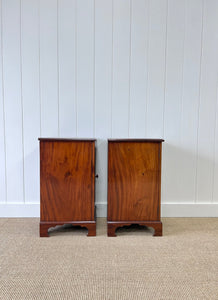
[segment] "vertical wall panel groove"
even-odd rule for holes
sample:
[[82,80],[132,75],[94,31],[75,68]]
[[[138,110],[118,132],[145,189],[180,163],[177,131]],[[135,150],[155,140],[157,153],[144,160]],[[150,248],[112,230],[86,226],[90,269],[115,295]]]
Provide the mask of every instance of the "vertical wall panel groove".
[[214,131],[213,129],[215,125],[217,87],[218,77],[218,59],[217,55],[218,51],[218,31],[213,29],[217,26],[218,6],[218,1],[204,1],[204,29],[202,51],[202,66],[201,79],[199,120],[198,143],[198,157],[197,180],[197,203],[211,203],[213,195],[213,165],[214,137]]
[[195,181],[195,199],[194,201],[196,204],[197,200],[197,192],[198,174],[198,163],[199,151],[198,147],[199,135],[199,124],[200,106],[201,89],[201,85],[202,67],[202,62],[203,44],[204,24],[204,0],[202,0],[202,20],[201,37],[201,42],[200,53],[201,51],[200,58],[200,64],[199,81],[199,98],[197,114],[197,125],[196,142],[196,164]]
[[146,112],[147,95],[148,71],[148,47],[149,39],[148,41],[149,15],[149,8],[148,1],[142,0],[138,0],[136,1],[132,1],[132,19],[130,49],[131,54],[130,67],[130,90],[129,123],[129,137],[145,137]]
[[78,136],[85,137],[92,137],[94,130],[93,126],[94,122],[93,109],[94,101],[93,97],[94,91],[94,80],[93,76],[94,68],[94,63],[93,59],[94,53],[94,34],[93,30],[94,18],[94,0],[81,0],[77,2],[77,92],[78,128]]
[[106,139],[111,136],[111,88],[112,80],[111,76],[112,68],[112,1],[104,0],[95,0],[95,136],[99,139],[97,140],[96,167],[96,172],[99,176],[96,182],[96,202],[106,202],[107,196],[107,143]]
[[186,22],[184,50],[183,65],[182,94],[181,92],[181,109],[180,146],[180,158],[181,156],[180,173],[181,189],[179,192],[178,201],[185,203],[193,203],[195,200],[195,186],[196,176],[197,138],[198,118],[199,96],[199,80],[201,57],[202,26],[202,18],[203,6],[202,1],[194,0],[186,1]]
[[[168,38],[168,23],[169,5],[169,0],[166,0],[166,23],[165,30],[166,28],[165,41],[165,50],[164,55],[165,59],[164,68],[164,91],[163,106],[162,123],[163,121],[162,128],[162,135],[164,139],[165,137],[165,112],[166,94],[166,83],[167,75],[166,77],[167,71],[167,56],[168,42],[167,44]],[[164,154],[164,151],[163,152]]]
[[217,101],[216,106],[215,126],[214,135],[214,151],[213,168],[213,193],[212,202],[214,203],[218,203],[218,183],[217,185],[218,179],[218,81],[217,84],[217,93],[216,97]]
[[79,0],[75,0],[75,16],[74,14],[75,18],[75,109],[76,115],[75,113],[76,123],[76,136],[78,136],[78,105],[77,101],[78,97],[77,92],[77,18],[78,20],[77,15],[77,1]]
[[96,87],[95,80],[95,51],[96,53],[95,48],[95,16],[96,2],[97,1],[93,0],[94,1],[93,6],[93,136],[97,135],[96,134],[96,126],[95,122],[96,110],[96,102],[95,91]]
[[22,4],[23,4],[22,0],[20,0],[20,73],[21,83],[20,81],[21,91],[21,121],[22,139],[22,153],[23,159],[22,157],[23,167],[23,201],[25,204],[25,169],[24,152],[24,115],[23,111],[24,107],[23,98],[23,82],[22,65],[22,28]]
[[168,23],[167,46],[167,62],[166,81],[165,116],[164,123],[166,143],[164,145],[165,149],[164,153],[163,166],[164,173],[163,180],[163,189],[164,201],[171,202],[177,201],[178,195],[181,190],[180,172],[179,171],[181,163],[179,150],[181,145],[180,138],[181,114],[180,116],[181,106],[182,80],[183,64],[184,35],[185,5],[184,1],[176,0],[168,1]]
[[112,110],[112,133],[113,137],[128,137],[128,109],[129,87],[129,59],[130,51],[129,47],[130,43],[130,0],[118,0],[114,2],[114,13],[113,36],[113,87]]
[[166,177],[167,177],[165,168],[168,166],[165,164],[164,163],[166,150],[165,145],[166,141],[165,134],[165,119],[166,99],[166,92],[167,72],[167,61],[168,41],[168,25],[169,5],[169,0],[166,0],[166,8],[165,27],[165,45],[164,56],[163,75],[163,80],[164,84],[163,93],[163,97],[162,116],[162,136],[165,141],[162,151],[162,170],[161,189],[161,195],[162,203],[163,203],[167,202],[166,195],[165,187]]
[[167,8],[167,2],[162,0],[156,1],[150,1],[149,10],[149,35],[148,56],[147,60],[149,60],[148,67],[147,79],[146,100],[146,137],[153,137],[159,138],[163,137],[163,118],[165,90],[165,63],[166,59],[165,55],[166,43],[166,30]]
[[129,50],[130,48],[129,53],[129,88],[128,105],[128,138],[130,135],[130,107],[131,91],[131,63],[132,53],[131,49],[132,39],[132,0],[130,0],[130,22],[129,27],[130,25],[129,32],[130,30],[129,46]]
[[2,33],[3,43],[3,66],[4,88],[5,112],[5,135],[6,155],[7,169],[6,167],[7,187],[7,202],[10,203],[14,202],[23,203],[24,194],[23,193],[23,152],[22,129],[22,118],[21,85],[21,77],[20,46],[20,1],[4,0],[2,3],[2,21],[3,29]]
[[21,40],[22,86],[23,112],[23,137],[24,167],[24,202],[39,202],[39,162],[38,139],[40,135],[40,113],[39,68],[39,5],[38,0],[22,0],[21,15]]
[[42,135],[42,126],[41,113],[42,109],[41,100],[41,81],[40,79],[41,69],[40,65],[41,67],[40,50],[40,30],[41,32],[40,27],[40,0],[38,0],[38,38],[39,36],[38,43],[38,55],[39,69],[38,80],[39,96],[39,115],[40,121],[39,119],[40,125],[39,123],[40,133],[40,138]]
[[5,116],[4,99],[4,89],[3,68],[3,58],[2,31],[2,0],[0,3],[0,27],[1,25],[0,32],[0,167],[0,203],[6,203],[7,201],[7,193],[6,168],[6,156],[5,137],[5,119],[4,114]]
[[59,58],[59,27],[59,0],[55,0],[57,1],[57,103],[58,109],[57,107],[58,115],[58,136],[60,136],[60,102],[60,89],[59,91],[60,82],[59,65],[60,67]]
[[111,139],[113,135],[113,118],[112,113],[113,109],[112,111],[113,105],[113,60],[114,62],[113,55],[114,40],[113,33],[114,29],[112,28],[114,28],[113,23],[114,25],[114,0],[110,0],[112,1],[112,14],[111,21],[112,19],[111,26],[112,33],[111,40],[111,45],[112,49],[111,54],[111,101],[110,99],[111,103],[111,114],[110,123],[111,127],[110,135]]
[[112,64],[112,46],[111,42],[112,36],[112,31],[111,27],[112,23],[112,5],[111,1],[105,0],[95,0],[95,25],[95,75],[94,85],[95,93],[95,132],[97,137],[102,138],[106,138],[110,136],[111,128],[111,88],[112,80],[111,76]]
[[47,137],[58,136],[58,80],[57,65],[58,61],[57,46],[57,2],[52,0],[40,0],[40,75],[41,97],[41,135]]
[[58,62],[59,68],[58,72],[59,76],[59,121],[60,137],[75,137],[77,133],[76,106],[76,0],[64,0],[59,2],[59,8],[58,13],[59,17],[58,32],[58,55],[59,57]]
[[147,3],[148,3],[147,6],[147,41],[146,60],[146,86],[145,105],[145,136],[148,136],[148,121],[147,123],[148,117],[148,105],[149,87],[149,76],[151,67],[150,62],[150,42],[152,38],[152,36],[150,36],[151,11],[150,7],[152,4],[150,0],[148,0]]

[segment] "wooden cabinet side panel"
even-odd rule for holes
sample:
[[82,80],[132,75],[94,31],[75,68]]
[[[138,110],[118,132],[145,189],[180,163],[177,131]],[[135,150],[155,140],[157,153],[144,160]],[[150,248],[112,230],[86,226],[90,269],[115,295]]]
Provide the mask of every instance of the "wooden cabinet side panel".
[[158,184],[158,197],[157,201],[158,203],[157,220],[160,220],[161,218],[161,179],[162,163],[162,143],[159,143],[159,147],[158,160],[159,165],[158,178],[157,180]]
[[83,221],[94,220],[94,154],[94,142],[82,142],[40,141],[40,213],[41,221]]
[[108,221],[132,221],[139,220],[156,221],[160,220],[160,189],[161,169],[160,162],[161,158],[160,145],[159,143],[124,143],[114,142],[108,144]]

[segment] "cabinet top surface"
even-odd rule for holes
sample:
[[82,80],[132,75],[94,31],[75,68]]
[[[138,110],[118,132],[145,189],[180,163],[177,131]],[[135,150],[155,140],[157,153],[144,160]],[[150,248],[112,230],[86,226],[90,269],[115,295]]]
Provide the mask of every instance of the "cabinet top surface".
[[133,139],[129,138],[130,139],[108,139],[108,142],[151,142],[160,143],[165,141],[162,139],[139,139],[141,138],[137,139]]
[[95,142],[96,140],[97,139],[93,139],[89,138],[91,139],[81,138],[38,138],[39,141],[44,141],[53,142],[57,141],[64,142],[69,142],[73,141],[78,142]]

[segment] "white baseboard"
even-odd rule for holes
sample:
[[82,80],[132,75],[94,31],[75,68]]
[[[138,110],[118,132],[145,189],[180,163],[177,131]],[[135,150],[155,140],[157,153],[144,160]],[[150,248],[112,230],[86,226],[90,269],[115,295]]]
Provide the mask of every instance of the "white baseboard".
[[181,203],[183,204],[171,203],[161,204],[161,209],[162,209],[161,213],[162,217],[218,217],[218,203],[208,204],[198,204],[200,203],[193,204]]
[[[218,217],[218,203],[210,204],[184,204],[170,203],[166,203],[161,205],[161,213],[162,217]],[[19,204],[15,203],[6,203],[0,204],[0,217],[9,217],[7,218],[14,217],[40,217],[40,207],[39,203],[23,203]],[[96,217],[107,217],[107,203],[96,203]]]
[[39,203],[19,203],[21,204],[15,203],[10,203],[2,204],[1,202],[0,207],[0,217],[6,217],[10,218],[15,217],[39,217],[40,215],[40,207]]

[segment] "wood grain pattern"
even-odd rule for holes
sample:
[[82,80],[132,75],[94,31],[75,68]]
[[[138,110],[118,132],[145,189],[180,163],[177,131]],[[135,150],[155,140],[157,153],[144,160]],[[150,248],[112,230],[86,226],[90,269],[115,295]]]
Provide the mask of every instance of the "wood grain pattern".
[[[116,227],[116,222],[122,221],[124,225],[136,222],[160,222],[160,200],[161,178],[161,142],[164,140],[156,140],[152,143],[150,139],[142,141],[128,140],[108,141],[108,222],[114,222],[114,224],[109,226]],[[111,230],[109,230],[109,236]]]
[[[40,193],[41,197],[40,206],[40,228],[47,227],[52,222],[57,225],[64,224],[67,222],[72,224],[79,221],[82,224],[87,221],[91,222],[95,221],[94,191],[95,187],[95,142],[93,141],[65,140],[54,140],[40,139]],[[44,236],[44,229],[42,229],[42,235]]]

